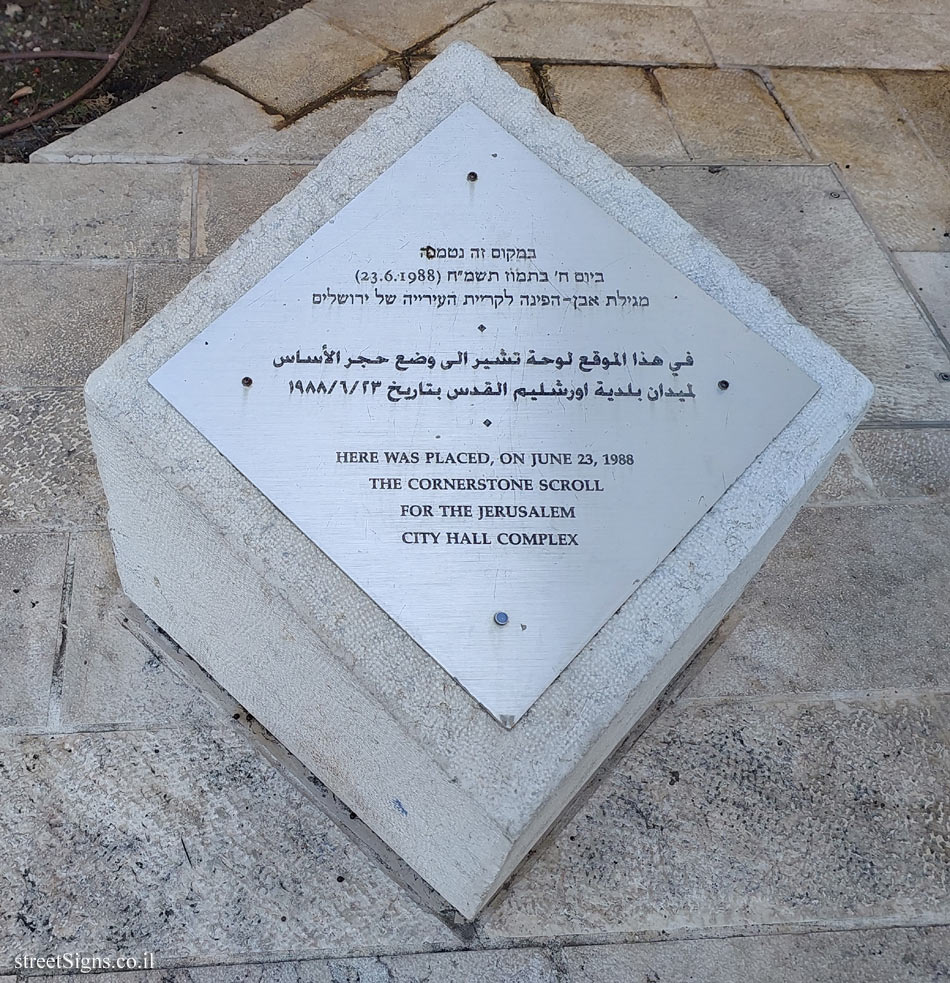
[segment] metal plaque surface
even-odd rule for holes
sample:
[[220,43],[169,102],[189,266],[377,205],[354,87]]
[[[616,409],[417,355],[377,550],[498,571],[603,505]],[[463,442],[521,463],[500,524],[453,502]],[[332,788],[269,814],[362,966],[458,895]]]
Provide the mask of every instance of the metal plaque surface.
[[150,377],[151,384],[363,590],[502,723],[510,727],[817,390],[817,384],[477,108],[465,103]]

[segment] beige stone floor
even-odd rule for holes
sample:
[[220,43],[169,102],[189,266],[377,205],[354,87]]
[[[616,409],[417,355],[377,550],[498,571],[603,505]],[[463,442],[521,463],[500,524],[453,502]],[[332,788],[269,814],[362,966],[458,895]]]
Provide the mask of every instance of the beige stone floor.
[[[104,976],[131,981],[621,980],[930,981],[950,978],[950,38],[948,0],[693,0],[689,3],[435,0],[318,0],[36,154],[29,165],[0,165],[0,983],[15,979],[17,957],[81,952],[114,958],[152,952],[161,972]],[[323,810],[336,808],[231,704],[131,620],[116,579],[98,480],[84,422],[81,389],[86,374],[447,43],[459,38],[477,43],[544,102],[632,170],[875,382],[876,400],[851,445],[745,593],[687,686],[638,741],[618,755],[582,806],[536,853],[473,927],[453,928],[391,879]]]

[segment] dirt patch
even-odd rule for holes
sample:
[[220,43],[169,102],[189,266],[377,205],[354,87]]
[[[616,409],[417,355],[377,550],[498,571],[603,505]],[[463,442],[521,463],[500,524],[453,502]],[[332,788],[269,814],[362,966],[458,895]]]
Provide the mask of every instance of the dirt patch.
[[[49,119],[0,139],[0,160],[6,162],[25,161],[30,153],[243,38],[294,9],[303,6],[306,0],[152,0],[148,16],[118,65],[99,87],[81,102]],[[0,51],[27,52],[38,50],[87,50],[111,52],[131,26],[139,7],[139,0],[0,0]],[[69,96],[102,68],[102,61],[33,59],[28,61],[0,62],[0,126],[28,116]]]

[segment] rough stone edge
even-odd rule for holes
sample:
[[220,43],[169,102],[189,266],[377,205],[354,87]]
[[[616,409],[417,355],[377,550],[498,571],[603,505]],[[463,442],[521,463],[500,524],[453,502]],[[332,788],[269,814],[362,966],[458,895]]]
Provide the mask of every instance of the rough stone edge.
[[[479,813],[487,808],[518,842],[536,826],[545,804],[571,797],[569,787],[584,781],[586,754],[598,754],[615,735],[614,724],[630,697],[732,576],[743,582],[749,555],[831,463],[831,455],[855,425],[870,397],[871,385],[833,351],[800,326],[762,286],[752,284],[736,266],[623,169],[585,141],[565,122],[552,117],[486,56],[462,42],[445,51],[404,87],[393,106],[379,111],[336,149],[299,187],[274,208],[90,379],[86,392],[91,409],[123,426],[135,421],[120,396],[137,397],[144,413],[172,437],[186,426],[158,395],[140,387],[148,375],[464,100],[475,103],[628,228],[636,223],[636,234],[813,376],[822,390],[719,501],[564,672],[509,735],[489,734],[511,763],[503,782],[540,768],[537,785],[512,801],[484,803],[473,786],[468,791]],[[321,612],[301,597],[293,575],[251,548],[248,559],[264,579],[296,595],[295,603],[319,630]],[[387,707],[418,743],[421,756],[427,756],[424,707]],[[430,676],[443,672],[419,649],[402,645],[403,670]],[[256,511],[273,508],[221,459],[210,469],[240,485]],[[453,693],[448,712],[459,711],[477,727],[486,715],[463,693]],[[580,707],[583,713],[566,728],[558,709]],[[634,627],[645,643],[632,653],[628,640]],[[230,516],[214,515],[216,526],[227,536]],[[162,449],[139,447],[162,466]],[[328,563],[314,547],[313,561]],[[680,627],[670,629],[671,612]]]

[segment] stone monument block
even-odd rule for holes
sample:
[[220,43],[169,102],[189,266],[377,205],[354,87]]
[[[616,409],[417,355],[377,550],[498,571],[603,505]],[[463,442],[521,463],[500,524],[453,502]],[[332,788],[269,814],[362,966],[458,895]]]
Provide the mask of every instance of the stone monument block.
[[473,47],[459,42],[444,52],[357,131],[90,377],[86,390],[89,423],[107,498],[118,569],[128,595],[461,914],[473,917],[718,624],[836,456],[870,401],[871,384],[666,205]]

